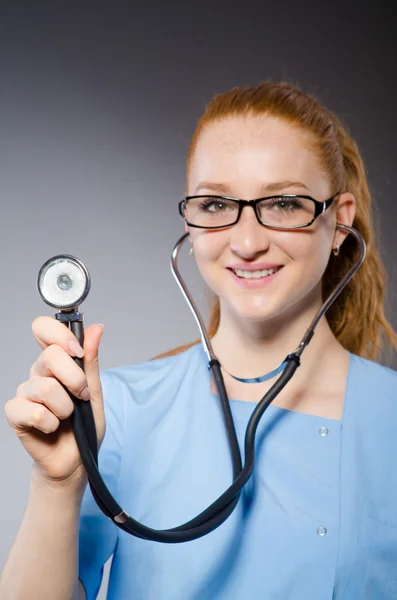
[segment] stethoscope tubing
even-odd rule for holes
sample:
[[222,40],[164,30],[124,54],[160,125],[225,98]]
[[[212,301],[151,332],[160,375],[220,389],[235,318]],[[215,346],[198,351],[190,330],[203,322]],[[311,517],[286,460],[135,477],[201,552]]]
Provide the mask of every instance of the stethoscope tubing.
[[[182,236],[174,248],[171,261],[173,273],[198,323],[205,351],[209,359],[209,367],[221,404],[232,460],[233,482],[213,503],[190,521],[172,529],[160,530],[153,529],[134,519],[124,511],[113,497],[102,478],[98,469],[98,452],[95,422],[90,402],[83,402],[75,397],[67,390],[74,404],[74,411],[70,421],[83,464],[86,470],[92,494],[99,507],[106,516],[122,530],[137,537],[152,541],[167,543],[180,543],[197,539],[209,533],[221,525],[231,514],[237,505],[242,489],[251,477],[255,461],[255,437],[259,423],[266,409],[281,391],[292,377],[300,364],[300,357],[313,336],[314,330],[319,321],[363,262],[365,255],[365,243],[362,237],[355,229],[342,225],[338,227],[353,235],[359,243],[359,257],[342,280],[317,313],[296,350],[285,358],[285,369],[256,406],[247,425],[244,442],[245,454],[244,464],[242,464],[241,455],[229,402],[219,362],[213,352],[210,340],[198,311],[177,268],[177,254],[187,235]],[[64,322],[71,330],[83,346],[84,330],[82,320]],[[76,363],[84,370],[84,365],[81,359],[75,358]]]
[[244,465],[231,485],[217,500],[192,520],[176,528],[165,530],[155,530],[135,520],[126,513],[113,497],[99,473],[97,457],[89,441],[92,443],[94,422],[93,415],[87,418],[87,409],[83,408],[90,402],[82,402],[68,392],[74,404],[75,409],[72,415],[72,427],[83,463],[87,473],[91,490],[96,501],[103,512],[108,517],[119,527],[130,534],[152,541],[167,543],[177,543],[190,541],[206,535],[221,525],[230,515],[236,506],[242,489],[251,476],[254,466],[255,453],[254,449],[256,431],[261,417],[266,409],[293,375],[299,363],[291,359],[277,381],[257,406],[251,417],[247,427],[245,439],[245,450],[246,456]]

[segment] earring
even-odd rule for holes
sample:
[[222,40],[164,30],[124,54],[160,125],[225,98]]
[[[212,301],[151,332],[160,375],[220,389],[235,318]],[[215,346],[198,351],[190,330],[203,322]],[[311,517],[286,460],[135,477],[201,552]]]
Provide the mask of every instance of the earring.
[[333,247],[333,252],[334,256],[338,256],[339,254],[340,247],[338,244],[334,249]]
[[194,250],[192,246],[191,245],[189,252],[190,256],[193,257],[194,255]]

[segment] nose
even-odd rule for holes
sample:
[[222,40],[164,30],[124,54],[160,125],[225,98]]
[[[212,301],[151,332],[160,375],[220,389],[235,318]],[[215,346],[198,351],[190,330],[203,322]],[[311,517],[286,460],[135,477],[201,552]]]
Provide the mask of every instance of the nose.
[[258,254],[262,254],[268,250],[270,242],[270,233],[269,229],[259,223],[257,219],[256,215],[252,206],[244,206],[239,220],[231,229],[230,247],[235,254],[247,260],[255,258]]

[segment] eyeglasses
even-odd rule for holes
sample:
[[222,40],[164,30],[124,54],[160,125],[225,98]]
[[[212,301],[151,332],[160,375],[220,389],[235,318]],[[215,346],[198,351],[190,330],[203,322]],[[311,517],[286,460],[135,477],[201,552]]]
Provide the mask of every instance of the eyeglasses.
[[215,195],[186,196],[179,204],[179,211],[188,226],[209,229],[214,229],[228,227],[237,223],[245,206],[252,206],[259,224],[274,229],[298,229],[310,226],[318,216],[325,212],[339,194],[339,192],[327,200],[323,201],[318,201],[309,196],[291,194],[266,197],[254,200],[240,200],[235,198]]

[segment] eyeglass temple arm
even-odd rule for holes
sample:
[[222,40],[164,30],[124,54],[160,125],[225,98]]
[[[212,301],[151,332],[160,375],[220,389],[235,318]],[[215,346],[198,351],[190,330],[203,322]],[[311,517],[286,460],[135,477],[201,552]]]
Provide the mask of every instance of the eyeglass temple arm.
[[324,211],[332,204],[336,197],[340,195],[340,194],[338,191],[337,193],[332,196],[332,197],[327,200],[326,200],[321,204],[323,204],[323,208],[322,212],[326,212]]

